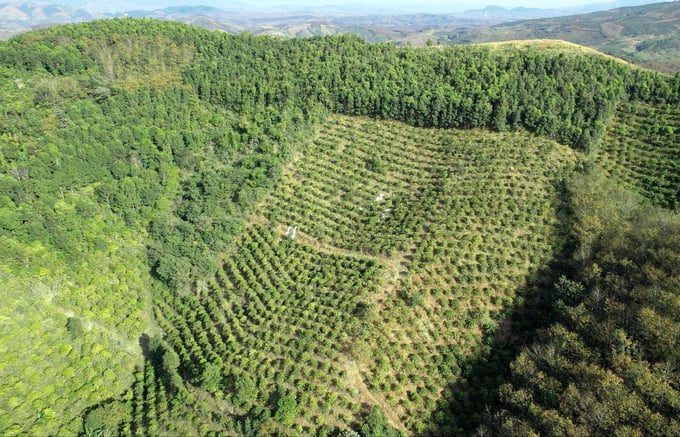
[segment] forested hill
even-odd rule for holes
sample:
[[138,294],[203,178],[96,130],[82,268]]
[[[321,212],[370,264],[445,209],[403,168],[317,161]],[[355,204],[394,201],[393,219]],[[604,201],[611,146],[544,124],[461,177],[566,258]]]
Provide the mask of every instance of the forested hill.
[[[56,27],[21,35],[0,44],[0,224],[2,295],[3,362],[0,366],[0,434],[72,434],[106,428],[155,434],[170,412],[188,415],[172,426],[193,433],[264,423],[264,430],[287,433],[299,428],[328,430],[323,418],[294,420],[301,397],[288,394],[289,382],[280,380],[277,393],[270,382],[240,374],[256,358],[241,358],[238,383],[224,383],[235,345],[261,333],[228,335],[210,324],[218,319],[227,327],[250,323],[244,314],[221,313],[244,299],[226,289],[218,304],[211,300],[234,244],[250,244],[244,234],[250,215],[282,181],[289,165],[305,153],[319,124],[332,113],[398,120],[415,127],[520,131],[567,145],[579,153],[594,152],[610,135],[610,120],[625,101],[674,109],[680,100],[680,79],[638,69],[595,55],[535,49],[499,50],[489,47],[401,48],[386,44],[369,45],[351,36],[291,40],[216,33],[184,25],[150,20],[114,20]],[[464,170],[465,162],[443,161],[426,167],[428,185],[419,179],[404,185],[403,201],[439,199],[443,187],[453,187],[452,172],[439,169],[442,162]],[[360,261],[362,278],[346,278],[382,286],[374,262],[408,249],[395,230],[395,237],[363,248],[359,254],[377,257]],[[546,200],[574,158],[564,153],[557,168],[539,172]],[[423,144],[424,159],[458,159],[445,139],[432,152]],[[347,408],[345,417],[333,419],[332,426],[344,428],[363,416],[366,410]],[[401,226],[424,226],[418,240],[427,238],[428,216],[405,218]],[[343,316],[347,326],[370,304],[355,301]],[[390,167],[381,159],[366,157],[366,168],[379,175]],[[435,423],[422,416],[407,429],[436,432]],[[232,278],[238,288],[270,289],[247,275],[247,282]],[[366,217],[363,225],[379,227],[385,216]],[[400,213],[421,210],[408,203],[394,209]],[[340,336],[349,348],[358,331]],[[677,201],[667,189],[663,193],[665,206]],[[306,258],[310,248],[294,248],[296,256]],[[537,152],[548,156],[553,147],[540,144]],[[540,257],[532,255],[526,263],[538,268]],[[220,410],[234,427],[214,418]],[[135,378],[134,392],[119,397]],[[522,166],[533,172],[532,162],[523,156]],[[272,320],[290,311],[282,304]],[[239,402],[226,393],[235,390],[243,395]],[[245,269],[252,259],[241,259],[237,268]],[[495,174],[483,161],[484,177]],[[340,270],[347,261],[328,261]],[[413,176],[400,166],[404,182]],[[304,275],[281,273],[291,281]],[[297,352],[293,338],[285,347]],[[459,430],[473,422],[450,425]],[[545,218],[545,233],[553,219]],[[470,330],[479,336],[486,328]],[[372,405],[388,405],[368,398]],[[134,375],[135,364],[144,370]]]
[[[630,69],[604,57],[560,54],[537,50],[507,52],[475,47],[408,49],[385,44],[369,45],[352,36],[286,40],[212,33],[182,25],[145,20],[115,20],[59,27],[17,37],[0,46],[0,60],[4,66],[6,162],[3,189],[15,204],[40,198],[40,205],[50,207],[47,198],[59,199],[65,190],[93,187],[99,201],[124,216],[129,225],[151,224],[151,263],[157,276],[180,289],[211,269],[210,259],[220,252],[238,224],[215,219],[244,209],[271,184],[290,151],[290,141],[306,120],[315,120],[324,111],[402,120],[412,125],[451,128],[525,129],[585,151],[601,138],[618,100],[627,97],[656,103],[677,102],[680,76],[671,81],[657,74]],[[17,222],[11,234],[49,242],[69,253],[69,242],[58,242],[66,233],[38,231],[48,224]],[[219,159],[207,166],[204,148]],[[181,241],[192,241],[191,250],[179,246]],[[48,147],[65,142],[72,149]],[[59,181],[49,187],[42,184],[55,178]],[[209,124],[198,122],[207,116]]]

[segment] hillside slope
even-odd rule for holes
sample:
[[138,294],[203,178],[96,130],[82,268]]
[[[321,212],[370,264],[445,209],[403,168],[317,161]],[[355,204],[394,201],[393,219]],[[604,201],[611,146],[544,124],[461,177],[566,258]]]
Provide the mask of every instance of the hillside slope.
[[648,104],[628,102],[620,105],[605,138],[596,155],[596,161],[616,178],[621,180],[631,189],[640,193],[656,204],[676,210],[680,202],[680,109],[675,105],[653,106]]
[[474,29],[441,37],[441,41],[456,43],[470,43],[504,41],[524,39],[560,39],[590,47],[645,67],[671,73],[677,72],[680,68],[680,5],[677,1],[657,4],[613,9],[609,11],[563,17],[539,19],[502,24],[486,28]]
[[[0,397],[2,433],[46,434],[117,431],[126,434],[236,432],[331,433],[348,427],[382,429],[389,424],[406,433],[469,431],[479,423],[483,405],[496,399],[492,382],[500,377],[513,349],[495,349],[493,335],[515,342],[548,316],[543,291],[561,266],[548,263],[571,247],[564,234],[563,183],[581,154],[597,150],[618,107],[629,104],[659,108],[673,119],[680,95],[680,81],[580,51],[516,47],[399,48],[388,44],[370,45],[350,36],[287,40],[212,32],[184,25],[150,20],[112,20],[44,29],[0,43],[0,231],[4,307],[1,311],[2,352]],[[504,321],[509,313],[530,314],[528,320]],[[494,369],[491,378],[478,374],[485,362]],[[671,194],[665,182],[662,199]]]
[[[220,425],[236,431],[244,424],[240,417],[251,417],[257,434],[317,434],[358,422],[374,408],[385,411],[387,424],[405,432],[418,434],[446,429],[461,430],[463,415],[449,413],[464,407],[443,387],[454,386],[459,393],[469,389],[461,374],[467,361],[478,355],[516,300],[525,298],[527,282],[545,266],[561,243],[558,188],[573,170],[578,156],[570,148],[523,134],[422,129],[396,123],[332,116],[323,124],[303,155],[288,167],[280,184],[252,216],[233,253],[228,253],[219,272],[200,296],[158,296],[156,315],[172,346],[179,354],[179,371],[234,410],[205,425],[217,431]],[[279,399],[288,399],[296,410],[283,416]],[[161,429],[171,429],[173,422],[154,417]],[[248,380],[252,386],[246,394],[239,386]],[[272,410],[272,418],[253,413]],[[439,412],[443,420],[431,420]]]
[[[349,34],[357,35],[368,42],[389,42],[399,45],[415,45],[508,41],[520,39],[540,39],[565,40],[593,48],[642,66],[669,73],[678,72],[678,8],[675,3],[662,3],[642,6],[617,8],[610,11],[585,14],[581,11],[590,8],[556,10],[519,8],[510,10],[492,6],[481,10],[455,14],[414,13],[406,15],[383,15],[373,14],[361,16],[332,8],[294,11],[264,10],[253,11],[252,7],[233,3],[222,9],[204,6],[182,6],[159,9],[91,13],[81,9],[35,3],[0,3],[0,39],[40,27],[62,23],[78,22],[104,18],[143,17],[187,23],[208,29],[228,32],[287,37],[306,37]],[[534,20],[527,19],[544,16],[557,17]]]
[[539,332],[536,340],[527,344],[510,365],[510,379],[498,387],[501,407],[490,416],[480,432],[497,435],[639,435],[664,436],[680,434],[680,421],[677,413],[680,406],[680,380],[676,365],[680,348],[680,275],[680,219],[676,213],[650,206],[622,188],[617,180],[607,180],[596,168],[569,183],[570,201],[574,214],[573,231],[578,247],[574,254],[577,263],[570,278],[563,276],[555,284],[552,293],[554,303],[551,324]]

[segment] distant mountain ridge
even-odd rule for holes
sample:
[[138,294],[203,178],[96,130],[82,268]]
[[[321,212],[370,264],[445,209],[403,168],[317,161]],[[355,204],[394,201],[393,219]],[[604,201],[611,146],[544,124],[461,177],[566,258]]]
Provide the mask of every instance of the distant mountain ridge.
[[465,32],[450,33],[444,37],[440,34],[440,39],[452,43],[473,43],[533,39],[559,39],[590,47],[643,66],[671,73],[680,70],[680,2],[668,2],[641,6],[617,8],[602,12],[499,24],[490,27],[471,29]]
[[97,18],[101,16],[100,14],[92,13],[85,10],[52,4],[30,3],[2,3],[0,6],[0,23],[21,23],[30,22],[32,25],[46,23],[56,23],[78,21],[89,20]]
[[78,22],[89,21],[104,17],[100,14],[88,12],[87,10],[65,6],[50,4],[13,2],[15,3],[0,3],[0,39],[5,39],[15,34],[23,32],[31,29],[49,25]]
[[[100,18],[131,17],[142,17],[185,22],[217,30],[259,33],[272,33],[287,36],[314,35],[316,24],[320,21],[328,25],[331,33],[357,33],[371,41],[387,40],[404,42],[409,35],[425,30],[460,29],[520,20],[560,16],[618,6],[643,3],[645,0],[637,0],[590,5],[586,7],[549,9],[518,7],[510,9],[492,5],[479,10],[472,10],[460,13],[431,13],[432,5],[422,4],[423,12],[404,12],[403,4],[399,9],[386,10],[383,6],[360,5],[308,4],[297,3],[292,5],[270,3],[266,5],[256,6],[247,2],[231,1],[227,4],[209,0],[185,0],[181,2],[163,1],[123,1],[110,5],[84,0],[57,0],[59,5],[34,2],[18,2],[0,3],[0,39],[41,26],[91,20]],[[299,32],[299,25],[310,25],[310,30]],[[347,17],[353,17],[352,23],[347,22]]]
[[[348,33],[354,33],[371,42],[382,41],[404,42],[410,35],[430,29],[441,29],[464,28],[499,23],[510,20],[501,16],[487,17],[463,14],[389,14],[367,13],[359,15],[331,5],[288,9],[274,7],[257,10],[243,3],[234,2],[222,8],[204,5],[188,5],[154,8],[152,2],[143,9],[131,9],[118,12],[101,12],[91,13],[84,9],[44,4],[15,2],[11,3],[0,3],[0,38],[6,38],[19,33],[47,25],[86,21],[102,18],[120,18],[124,17],[149,18],[182,22],[220,31],[233,32],[247,31],[252,33],[296,37]],[[129,3],[123,2],[121,7]]]
[[500,6],[491,5],[482,9],[470,10],[464,12],[465,15],[479,17],[496,18],[505,21],[509,21],[536,18],[550,17],[567,15],[573,13],[573,10],[565,8],[561,9],[549,9],[537,8],[517,7],[508,9]]

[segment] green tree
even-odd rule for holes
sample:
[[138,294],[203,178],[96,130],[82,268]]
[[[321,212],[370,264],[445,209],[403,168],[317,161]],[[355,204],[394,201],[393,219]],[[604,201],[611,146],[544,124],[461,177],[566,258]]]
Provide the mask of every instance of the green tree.
[[198,378],[198,383],[201,388],[205,390],[210,392],[215,393],[221,389],[223,384],[223,376],[221,367],[219,365],[212,363],[207,363],[203,368]]
[[299,410],[297,402],[295,396],[290,394],[281,397],[277,402],[277,408],[273,419],[282,424],[289,426],[293,424],[293,420],[299,414]]

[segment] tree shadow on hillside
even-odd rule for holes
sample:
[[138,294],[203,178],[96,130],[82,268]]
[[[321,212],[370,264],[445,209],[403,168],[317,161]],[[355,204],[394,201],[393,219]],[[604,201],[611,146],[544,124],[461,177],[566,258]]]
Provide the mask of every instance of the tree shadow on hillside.
[[[444,396],[430,420],[432,425],[430,435],[455,436],[467,436],[474,435],[480,426],[498,407],[498,391],[502,384],[506,382],[509,375],[509,365],[524,345],[530,343],[538,330],[547,327],[550,323],[551,305],[549,301],[549,292],[540,278],[527,282],[525,294],[517,294],[525,299],[517,299],[519,303],[514,304],[510,313],[504,320],[499,320],[499,327],[495,334],[487,337],[487,341],[482,343],[469,358],[459,361],[458,365],[461,370],[460,377],[453,383],[448,384],[443,390]],[[551,270],[547,269],[539,273],[539,277],[547,278]]]
[[144,333],[139,337],[139,345],[141,349],[143,355],[145,359],[149,359],[151,354],[151,347],[150,342],[151,344],[151,339],[148,334]]
[[508,379],[510,372],[510,364],[525,345],[530,344],[535,340],[538,331],[549,327],[553,321],[554,313],[552,291],[554,285],[562,274],[568,276],[573,272],[572,256],[574,252],[574,244],[568,236],[572,215],[569,209],[565,185],[556,188],[562,193],[560,214],[562,219],[560,234],[566,243],[544,267],[528,277],[524,286],[515,291],[516,298],[506,317],[498,320],[498,329],[483,342],[471,356],[458,362],[461,373],[459,378],[445,387],[443,391],[444,396],[438,403],[438,407],[429,420],[431,426],[427,435],[457,436],[492,435],[484,426],[499,409],[499,389]]

